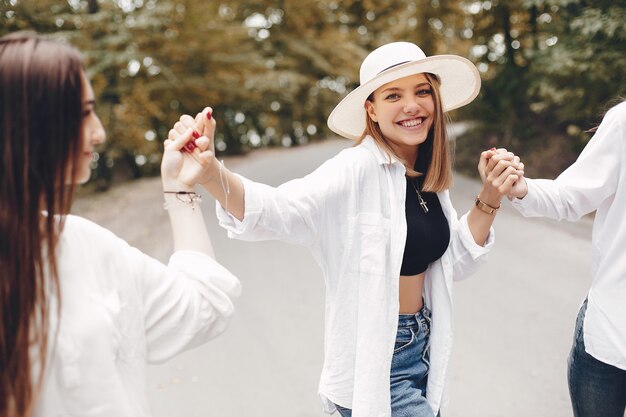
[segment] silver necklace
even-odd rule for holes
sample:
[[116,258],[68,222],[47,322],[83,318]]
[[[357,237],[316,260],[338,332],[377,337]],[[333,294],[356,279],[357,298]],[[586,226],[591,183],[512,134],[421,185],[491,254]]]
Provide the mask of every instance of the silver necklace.
[[424,213],[428,213],[429,210],[426,203],[417,187],[416,188],[415,184],[413,180],[409,180],[412,185],[417,195],[419,203],[422,208],[424,212]]

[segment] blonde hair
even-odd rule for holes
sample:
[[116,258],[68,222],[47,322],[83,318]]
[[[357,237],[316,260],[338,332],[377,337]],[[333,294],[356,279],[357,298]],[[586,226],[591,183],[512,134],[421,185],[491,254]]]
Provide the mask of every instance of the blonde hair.
[[[434,192],[439,192],[449,188],[453,183],[452,170],[452,161],[447,138],[446,123],[449,119],[447,113],[443,113],[440,91],[440,80],[436,75],[429,73],[423,73],[432,89],[432,94],[434,105],[433,123],[426,142],[432,142],[432,153],[429,158],[427,171],[423,186],[423,191]],[[370,118],[367,113],[365,131],[359,140],[357,140],[356,145],[362,143],[366,136],[371,136],[382,150],[390,157],[394,157],[403,163],[406,169],[406,175],[410,177],[418,177],[425,173],[418,172],[404,160],[397,155],[380,129],[379,125]],[[373,102],[373,93],[367,100]]]

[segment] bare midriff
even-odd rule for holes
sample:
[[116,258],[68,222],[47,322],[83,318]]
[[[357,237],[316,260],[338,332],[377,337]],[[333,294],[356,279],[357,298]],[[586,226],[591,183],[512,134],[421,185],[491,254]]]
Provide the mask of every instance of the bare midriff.
[[410,276],[401,275],[399,282],[399,314],[414,314],[420,311],[423,306],[423,300],[422,296],[423,290],[425,273],[421,273],[421,274]]

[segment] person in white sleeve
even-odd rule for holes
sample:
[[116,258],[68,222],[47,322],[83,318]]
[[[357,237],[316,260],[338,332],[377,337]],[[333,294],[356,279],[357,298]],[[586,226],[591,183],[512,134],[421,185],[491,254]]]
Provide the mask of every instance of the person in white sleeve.
[[62,42],[47,39],[31,32],[19,32],[0,37],[0,306],[0,416],[148,417],[150,413],[146,395],[145,364],[162,362],[187,349],[197,346],[222,333],[233,313],[233,300],[240,292],[240,282],[213,258],[211,244],[193,187],[206,167],[209,154],[198,149],[182,151],[186,140],[166,141],[161,169],[167,207],[174,238],[175,252],[166,266],[135,249],[109,231],[81,217],[69,215],[74,188],[89,179],[94,148],[105,141],[105,133],[94,108],[94,94],[77,50]]
[[[274,188],[233,174],[214,158],[209,174],[199,181],[216,198],[219,220],[232,237],[248,240],[278,239],[307,246],[323,270],[326,286],[325,335],[325,358],[319,389],[326,412],[355,417],[435,416],[439,413],[452,341],[452,282],[469,276],[485,258],[494,241],[491,227],[502,197],[520,176],[517,157],[488,151],[482,153],[480,164],[499,162],[485,182],[473,208],[459,220],[447,193],[453,179],[445,127],[446,112],[471,102],[479,92],[480,78],[474,65],[462,57],[446,55],[427,57],[415,43],[398,42],[385,45],[368,54],[361,67],[361,84],[336,107],[327,121],[332,131],[355,141],[355,146],[340,152],[306,177],[293,180]],[[204,119],[200,116],[182,116],[178,127],[170,131],[170,139],[177,140],[185,129]],[[194,141],[201,148],[212,147],[213,124],[206,127],[205,138]]]
[[[591,286],[577,316],[572,348],[568,360],[568,378],[570,395],[575,417],[623,417],[626,409],[626,102],[621,102],[607,112],[597,130],[576,161],[554,180],[523,178],[515,184],[510,195],[514,207],[525,216],[574,221],[589,213],[596,211],[593,227],[592,240]],[[485,166],[487,174],[490,166]]]

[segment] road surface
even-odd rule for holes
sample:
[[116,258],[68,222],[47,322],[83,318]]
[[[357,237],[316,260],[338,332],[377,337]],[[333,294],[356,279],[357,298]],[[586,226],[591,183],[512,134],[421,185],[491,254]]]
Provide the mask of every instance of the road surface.
[[[577,309],[589,286],[591,220],[569,223],[523,218],[504,202],[495,222],[497,241],[488,265],[470,279],[455,284],[455,339],[449,374],[449,402],[442,412],[443,417],[571,417],[566,378],[566,363]],[[316,388],[323,359],[323,281],[320,270],[305,249],[276,242],[247,243],[228,239],[215,222],[214,201],[206,197],[202,205],[218,259],[241,279],[244,290],[231,325],[224,335],[204,346],[183,354],[167,363],[149,367],[149,396],[155,417],[324,417]],[[153,178],[122,185],[105,194],[77,199],[74,211],[107,227],[147,253],[166,262],[173,247],[166,213],[163,209],[159,178]],[[345,140],[330,140],[322,143],[289,150],[261,150],[248,156],[227,159],[226,163],[231,169],[252,179],[275,185],[310,172],[324,160],[351,144]],[[458,212],[466,212],[481,186],[477,181],[457,175],[451,195]]]

